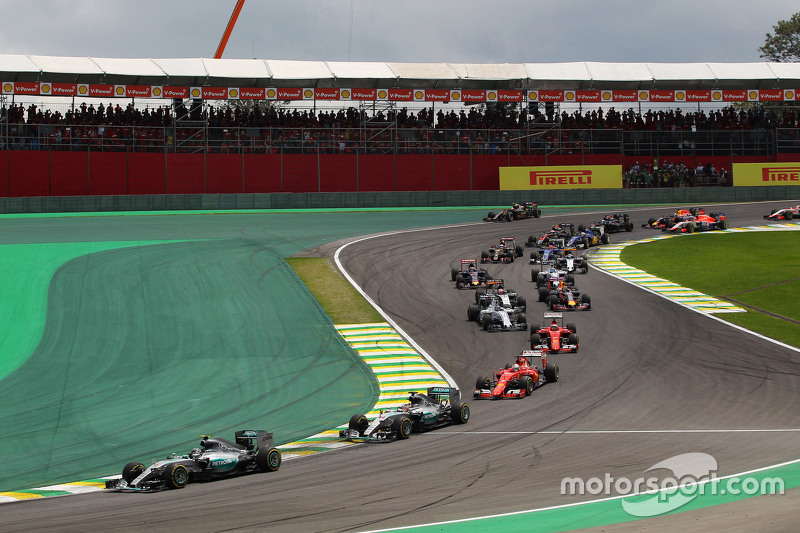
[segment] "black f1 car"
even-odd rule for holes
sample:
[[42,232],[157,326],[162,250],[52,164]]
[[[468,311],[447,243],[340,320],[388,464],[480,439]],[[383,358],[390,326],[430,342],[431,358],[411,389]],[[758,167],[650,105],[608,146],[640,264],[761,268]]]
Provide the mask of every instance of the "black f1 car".
[[183,488],[189,481],[203,481],[238,474],[260,471],[265,472],[278,470],[281,464],[281,452],[274,447],[273,434],[263,430],[245,430],[235,432],[235,441],[203,435],[199,448],[195,448],[186,455],[173,454],[164,460],[155,461],[150,467],[138,462],[128,463],[123,469],[121,478],[106,481],[106,489],[134,491],[150,491],[167,488]]
[[504,221],[511,222],[509,221],[531,218],[537,218],[541,217],[541,209],[538,208],[538,204],[534,202],[526,202],[523,204],[514,203],[510,209],[503,209],[497,212],[490,211],[483,220],[486,221]]
[[391,438],[407,440],[414,431],[419,432],[452,424],[466,424],[470,417],[469,404],[460,402],[460,390],[449,387],[429,387],[426,394],[411,392],[407,403],[400,407],[381,411],[379,415],[371,421],[363,414],[352,415],[347,429],[339,432],[340,437],[350,439],[382,440]]
[[604,216],[602,220],[596,222],[591,226],[601,225],[605,227],[605,233],[629,232],[633,230],[634,226],[628,214],[620,213],[615,213],[613,214]]
[[460,268],[451,268],[451,281],[455,282],[456,289],[472,289],[480,287],[486,287],[486,283],[491,278],[485,269],[476,267],[477,260],[473,259],[462,259],[460,262]]

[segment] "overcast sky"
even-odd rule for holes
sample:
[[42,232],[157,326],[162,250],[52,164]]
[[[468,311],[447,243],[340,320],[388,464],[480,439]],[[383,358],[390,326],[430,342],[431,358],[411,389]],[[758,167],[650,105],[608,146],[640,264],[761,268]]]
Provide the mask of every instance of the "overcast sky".
[[[222,57],[300,60],[481,63],[569,62],[575,61],[636,62],[740,62],[763,61],[757,50],[778,20],[787,20],[800,6],[787,0],[533,0],[457,1],[425,0],[247,0]],[[0,0],[0,53],[64,56],[177,58],[213,57],[236,0]]]

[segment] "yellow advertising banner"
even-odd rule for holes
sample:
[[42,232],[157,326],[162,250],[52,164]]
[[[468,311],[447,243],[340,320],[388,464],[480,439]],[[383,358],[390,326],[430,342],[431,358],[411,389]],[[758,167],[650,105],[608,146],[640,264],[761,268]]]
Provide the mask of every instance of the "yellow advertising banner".
[[499,167],[499,178],[500,190],[563,189],[589,189],[622,188],[622,165],[593,165],[591,166],[548,166],[526,167]]
[[784,163],[735,163],[732,166],[733,178],[733,186],[773,186],[800,185],[800,162],[788,162]]

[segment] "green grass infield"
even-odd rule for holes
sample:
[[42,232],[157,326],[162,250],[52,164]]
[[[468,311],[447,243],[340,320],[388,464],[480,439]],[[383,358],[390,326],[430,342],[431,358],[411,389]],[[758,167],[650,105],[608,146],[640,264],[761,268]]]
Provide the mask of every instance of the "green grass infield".
[[800,348],[800,269],[800,231],[759,232],[742,233],[713,232],[657,241],[623,248],[620,258],[624,263],[659,277],[735,304],[746,309],[747,313],[731,313],[716,315],[724,320],[790,345]]

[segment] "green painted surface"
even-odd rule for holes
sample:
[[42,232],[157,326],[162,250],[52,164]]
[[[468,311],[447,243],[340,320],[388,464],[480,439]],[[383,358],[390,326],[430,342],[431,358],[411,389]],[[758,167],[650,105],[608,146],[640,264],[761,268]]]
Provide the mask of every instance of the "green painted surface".
[[378,397],[378,385],[372,373],[344,342],[325,313],[282,258],[348,236],[410,227],[475,221],[479,214],[469,209],[444,212],[240,213],[199,216],[152,214],[134,216],[6,217],[0,239],[1,296],[0,377],[0,425],[5,445],[26,455],[26,461],[6,463],[0,471],[0,491],[11,491],[115,474],[130,460],[145,461],[195,447],[202,433],[230,437],[238,429],[269,429],[281,445],[345,423],[353,413],[370,409]]
[[[569,531],[647,519],[634,516],[623,508],[623,501],[638,502],[659,498],[659,494],[623,498],[598,495],[598,501],[528,511],[506,515],[403,528],[404,532],[425,533],[451,533],[501,531],[505,533],[525,533]],[[648,506],[654,517],[674,513],[685,512],[759,496],[761,492],[733,494],[726,490],[726,480],[721,480],[714,490],[710,484],[701,489],[662,495],[660,503]],[[800,462],[791,464],[746,475],[742,479],[754,480],[755,487],[768,489],[771,485],[769,481],[762,483],[765,478],[781,478],[785,490],[800,488]],[[689,501],[670,513],[658,514],[658,510],[668,508],[670,500]],[[749,486],[740,482],[732,487],[739,489]],[[642,527],[647,527],[647,522],[642,522]],[[767,497],[780,497],[779,494]]]

